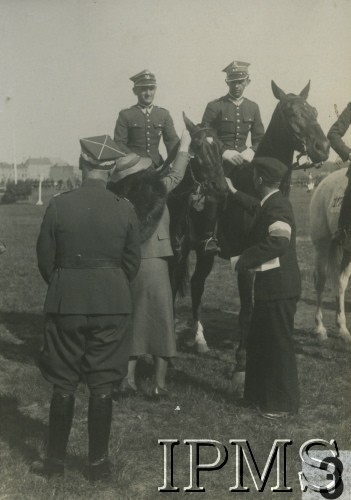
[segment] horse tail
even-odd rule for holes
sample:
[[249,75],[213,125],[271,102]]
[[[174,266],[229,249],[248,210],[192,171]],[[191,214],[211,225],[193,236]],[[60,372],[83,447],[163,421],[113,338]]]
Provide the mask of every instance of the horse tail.
[[331,241],[328,254],[328,259],[327,266],[328,274],[331,280],[334,290],[337,290],[339,279],[340,273],[340,269],[342,254],[343,253],[342,248],[337,242]]

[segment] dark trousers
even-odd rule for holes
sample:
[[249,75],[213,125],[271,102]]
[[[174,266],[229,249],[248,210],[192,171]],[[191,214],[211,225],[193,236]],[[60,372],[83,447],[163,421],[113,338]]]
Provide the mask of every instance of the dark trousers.
[[121,381],[127,372],[130,343],[130,314],[112,315],[75,315],[47,314],[45,318],[44,343],[40,356],[39,365],[44,377],[55,386],[55,390],[64,393],[74,393],[80,381],[84,378],[92,394],[105,394],[111,392],[113,385]]
[[339,218],[339,227],[344,229],[348,229],[351,225],[351,167],[349,167],[346,175],[348,179],[348,184],[345,191],[344,196],[341,207]]
[[292,335],[297,302],[295,298],[270,301],[255,301],[251,325],[247,341],[247,353],[246,376],[244,396],[247,401],[258,407],[263,411],[277,412],[278,411],[297,412],[299,404],[299,396],[297,370],[294,343]]

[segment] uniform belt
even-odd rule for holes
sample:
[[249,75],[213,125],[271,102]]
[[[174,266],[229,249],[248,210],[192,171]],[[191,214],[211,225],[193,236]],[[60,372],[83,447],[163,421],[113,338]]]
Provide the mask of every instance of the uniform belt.
[[108,258],[103,259],[95,258],[84,257],[77,255],[78,256],[61,258],[56,261],[56,269],[64,268],[71,269],[82,269],[105,268],[121,268],[121,258],[107,259]]

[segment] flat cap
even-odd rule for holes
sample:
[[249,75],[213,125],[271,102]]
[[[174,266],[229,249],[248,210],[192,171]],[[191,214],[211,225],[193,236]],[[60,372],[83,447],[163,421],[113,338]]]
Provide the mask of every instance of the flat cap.
[[226,80],[227,82],[246,79],[249,76],[248,71],[249,63],[241,61],[232,61],[227,67],[222,70],[224,72],[228,75],[227,76]]
[[257,174],[261,177],[264,182],[271,183],[279,183],[287,172],[289,168],[279,160],[274,158],[268,157],[262,157],[260,158],[255,158],[251,163],[252,167],[256,169]]
[[146,69],[131,77],[130,80],[134,82],[134,87],[143,86],[156,86],[156,78],[154,74],[149,71],[149,70]]
[[86,138],[80,140],[81,148],[81,154],[82,158],[94,167],[98,169],[104,169],[108,170],[114,166],[117,159],[126,156],[126,153],[122,152],[111,138],[110,136],[106,135],[98,136]]
[[122,179],[141,170],[145,170],[152,165],[152,159],[148,157],[141,157],[134,153],[130,153],[125,156],[120,158],[116,161],[116,165],[114,170],[111,176],[110,181],[117,182]]

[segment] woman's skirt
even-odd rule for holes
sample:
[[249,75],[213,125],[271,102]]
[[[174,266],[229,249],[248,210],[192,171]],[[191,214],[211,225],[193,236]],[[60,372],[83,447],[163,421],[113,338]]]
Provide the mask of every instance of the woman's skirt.
[[149,258],[141,260],[141,265],[138,274],[132,284],[133,312],[133,331],[130,356],[138,356],[146,354],[165,357],[172,357],[176,355],[176,342],[174,326],[173,303],[172,294],[169,277],[168,264],[167,260],[162,258]]

